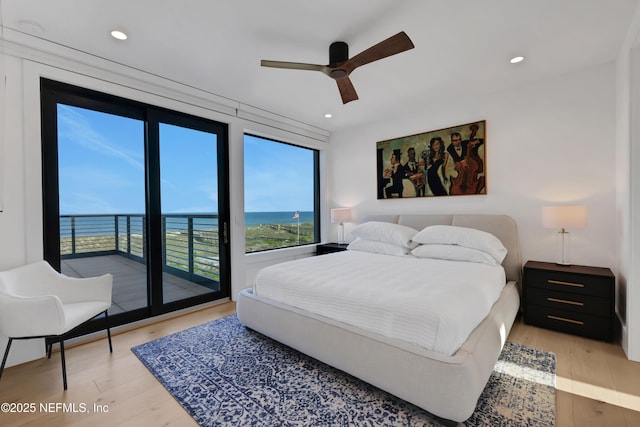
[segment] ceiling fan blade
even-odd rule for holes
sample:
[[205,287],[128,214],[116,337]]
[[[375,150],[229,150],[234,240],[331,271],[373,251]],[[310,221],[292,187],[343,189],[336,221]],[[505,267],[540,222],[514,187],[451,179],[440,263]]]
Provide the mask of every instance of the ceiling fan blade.
[[361,66],[411,49],[415,47],[413,43],[404,31],[403,31],[371,47],[349,59],[342,67],[350,73],[356,68]]
[[355,89],[351,81],[348,76],[343,78],[335,79],[337,83],[342,98],[343,104],[359,99]]
[[323,65],[311,64],[291,62],[287,62],[266,60],[261,60],[261,66],[267,67],[302,70],[319,71],[327,73],[327,67]]

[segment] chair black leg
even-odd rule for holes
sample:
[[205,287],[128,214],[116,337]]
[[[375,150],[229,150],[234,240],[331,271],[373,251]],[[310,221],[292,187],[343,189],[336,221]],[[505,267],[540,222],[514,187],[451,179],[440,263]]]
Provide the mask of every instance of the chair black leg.
[[108,312],[108,310],[105,310],[104,315],[105,313],[106,326],[108,337],[109,350],[111,354],[113,352],[112,347],[111,335],[110,330]]
[[53,342],[47,340],[47,349],[48,357],[50,360],[52,352],[52,348]]
[[0,377],[1,379],[2,375],[8,356],[9,352],[13,339],[14,338],[8,338],[8,342],[7,345],[2,362],[2,363],[0,366]]
[[61,364],[62,363],[63,384],[64,390],[67,390],[67,384],[66,365],[64,347],[64,340],[60,340]]

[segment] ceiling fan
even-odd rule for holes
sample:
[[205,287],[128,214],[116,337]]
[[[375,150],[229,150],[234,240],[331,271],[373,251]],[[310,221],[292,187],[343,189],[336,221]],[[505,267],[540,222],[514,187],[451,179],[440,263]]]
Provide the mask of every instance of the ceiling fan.
[[322,72],[335,80],[337,84],[344,104],[359,98],[349,77],[350,73],[360,66],[412,49],[415,46],[405,32],[401,32],[369,48],[349,59],[348,48],[347,43],[339,41],[331,44],[329,50],[329,65],[323,65],[265,60],[261,60],[261,66],[279,68],[318,71]]

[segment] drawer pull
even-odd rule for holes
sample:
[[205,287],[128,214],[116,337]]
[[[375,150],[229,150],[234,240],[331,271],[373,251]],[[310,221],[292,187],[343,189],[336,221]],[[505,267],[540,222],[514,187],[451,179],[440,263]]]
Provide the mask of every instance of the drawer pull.
[[573,305],[580,306],[584,306],[584,303],[580,302],[567,300],[554,298],[549,297],[548,296],[547,301],[560,303]]
[[580,325],[584,325],[584,322],[565,318],[551,315],[547,315],[547,318],[555,320],[564,321],[562,322],[572,323]]
[[553,284],[569,286],[584,288],[584,284],[568,282],[553,280],[550,279],[546,281],[549,282],[547,283]]

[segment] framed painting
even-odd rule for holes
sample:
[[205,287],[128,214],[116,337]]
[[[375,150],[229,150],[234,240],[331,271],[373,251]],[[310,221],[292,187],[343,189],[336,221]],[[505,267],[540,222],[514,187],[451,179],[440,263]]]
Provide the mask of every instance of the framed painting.
[[486,194],[486,166],[485,162],[486,144],[486,121],[475,122],[398,138],[377,142],[377,199],[384,199]]

